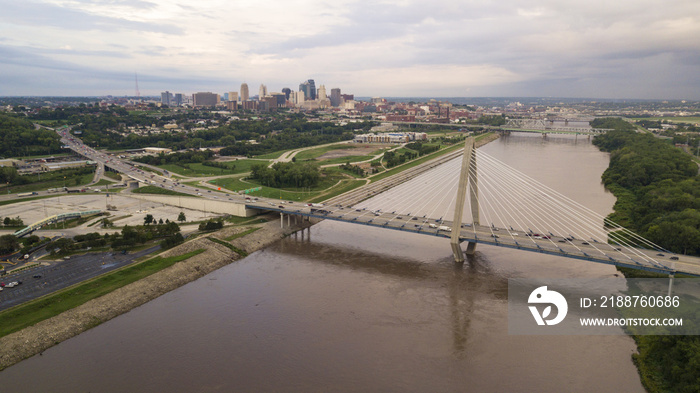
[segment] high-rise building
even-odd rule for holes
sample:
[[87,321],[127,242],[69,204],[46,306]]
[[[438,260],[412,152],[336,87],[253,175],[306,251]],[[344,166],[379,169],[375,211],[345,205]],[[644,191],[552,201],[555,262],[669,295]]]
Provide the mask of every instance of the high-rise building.
[[234,101],[238,101],[238,92],[229,92],[228,95],[228,100],[229,102]]
[[193,95],[193,104],[195,107],[200,106],[215,106],[219,104],[220,100],[220,95],[210,92],[199,92],[194,94]]
[[322,100],[327,98],[326,89],[325,90],[325,85],[321,85],[318,90],[317,99]]
[[275,98],[275,107],[284,107],[286,103],[286,97],[284,93],[278,93],[274,92],[269,94],[271,97]]
[[266,85],[262,84],[261,83],[259,90],[259,92],[258,99],[261,100],[268,95],[267,89]]
[[341,94],[341,98],[346,102],[353,101],[354,99],[354,94]]
[[289,100],[294,104],[296,105],[303,104],[304,100],[304,92],[302,91],[291,91]]
[[174,97],[174,100],[173,105],[175,106],[179,106],[183,105],[184,101],[184,95],[181,93],[176,93]]
[[342,98],[341,95],[341,89],[339,88],[332,88],[331,91],[331,97],[330,95],[331,104],[333,107],[337,107],[341,105]]
[[170,107],[173,96],[169,91],[166,91],[161,93],[161,103],[164,105],[168,105]]
[[249,99],[249,92],[247,83],[243,83],[241,84],[240,93],[241,101],[248,101]]
[[286,94],[285,95],[286,100],[289,100],[291,92],[291,89],[286,87],[282,89],[282,93]]
[[309,81],[304,82],[299,85],[299,91],[303,91],[304,93],[305,100],[315,100],[316,98],[316,92],[315,81],[312,79],[307,80]]

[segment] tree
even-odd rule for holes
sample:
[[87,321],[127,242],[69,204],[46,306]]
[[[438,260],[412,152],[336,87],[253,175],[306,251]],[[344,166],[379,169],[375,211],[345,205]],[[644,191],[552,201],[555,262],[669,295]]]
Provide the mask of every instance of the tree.
[[144,218],[144,224],[147,225],[148,225],[154,222],[154,218],[153,215],[149,214],[147,214]]
[[4,235],[0,237],[0,255],[9,254],[13,252],[19,247],[19,243],[17,237],[13,235]]
[[182,222],[186,221],[186,217],[184,212],[180,212],[177,219],[178,221]]
[[162,218],[160,218],[158,222],[158,224],[162,224],[161,225],[164,223]]

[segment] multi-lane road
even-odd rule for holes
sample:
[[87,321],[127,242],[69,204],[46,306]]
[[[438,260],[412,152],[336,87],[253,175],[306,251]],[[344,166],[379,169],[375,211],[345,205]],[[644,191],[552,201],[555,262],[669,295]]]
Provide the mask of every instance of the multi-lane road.
[[[69,134],[69,130],[65,128],[57,131],[61,134],[63,142],[76,152],[143,183],[155,185],[204,198],[243,203],[249,208],[329,219],[449,238],[452,234],[445,228],[452,228],[451,222],[435,222],[436,218],[408,216],[402,216],[395,213],[362,210],[350,207],[361,200],[378,193],[423,171],[459,155],[459,151],[438,159],[440,162],[430,162],[388,181],[393,185],[377,183],[372,185],[373,189],[361,188],[332,200],[325,206],[286,202],[274,199],[245,197],[241,195],[207,191],[203,193],[198,188],[182,184],[166,176],[144,171],[114,156],[94,150],[86,146],[77,138]],[[599,239],[600,242],[589,239],[584,240],[546,234],[535,234],[524,231],[484,226],[466,226],[461,228],[460,237],[463,241],[471,241],[563,256],[567,257],[639,268],[661,272],[669,272],[678,271],[700,275],[700,258],[677,255],[657,251],[611,245],[606,243],[607,239]]]

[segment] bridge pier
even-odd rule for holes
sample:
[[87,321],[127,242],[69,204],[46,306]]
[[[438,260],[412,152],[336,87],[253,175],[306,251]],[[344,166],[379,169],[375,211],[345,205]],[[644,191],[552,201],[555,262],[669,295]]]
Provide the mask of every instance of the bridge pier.
[[[451,235],[450,243],[456,263],[464,263],[464,257],[460,245],[461,241],[460,238],[462,218],[468,185],[470,192],[470,202],[472,214],[472,225],[479,225],[478,187],[476,173],[476,151],[473,136],[466,139],[460,175]],[[469,242],[466,253],[472,256],[475,252],[476,242]]]

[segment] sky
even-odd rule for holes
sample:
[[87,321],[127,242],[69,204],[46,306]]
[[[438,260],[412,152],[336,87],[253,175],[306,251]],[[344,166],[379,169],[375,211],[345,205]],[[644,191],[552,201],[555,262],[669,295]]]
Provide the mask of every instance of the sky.
[[370,0],[243,0],[0,0],[0,96],[32,95],[51,96],[135,95],[137,74],[140,95],[157,95],[163,91],[179,93],[239,91],[242,82],[247,82],[252,96],[263,83],[271,93],[286,87],[296,90],[305,79],[355,96],[514,97],[630,98],[700,100],[700,0]]

